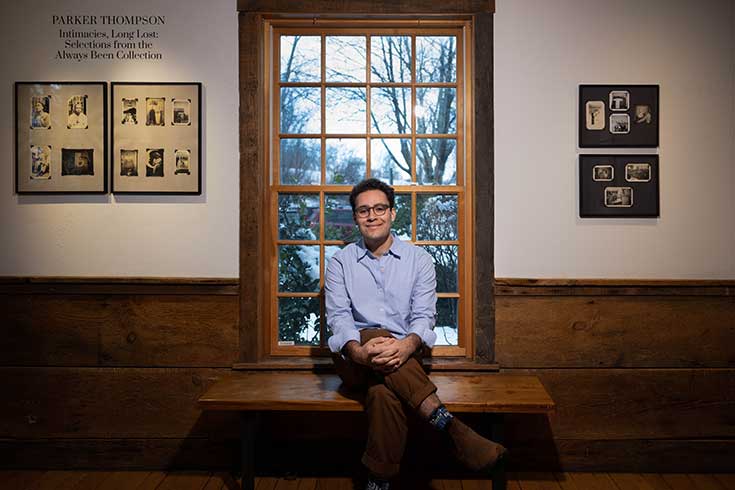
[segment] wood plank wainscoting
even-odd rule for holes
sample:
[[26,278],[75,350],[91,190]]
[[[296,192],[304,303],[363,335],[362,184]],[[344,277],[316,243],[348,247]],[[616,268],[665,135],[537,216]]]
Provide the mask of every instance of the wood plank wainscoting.
[[[564,468],[609,471],[735,471],[735,281],[547,280],[496,279],[496,358],[503,371],[537,374],[557,404],[557,412],[546,420],[537,419],[538,425],[519,419],[508,437],[514,441],[516,457],[545,466],[559,464]],[[548,431],[553,435],[553,445],[549,445]]]
[[[238,279],[73,279],[0,277],[0,305],[3,333],[0,345],[0,468],[97,468],[102,469],[229,468],[237,459],[238,417],[198,411],[196,401],[215,379],[228,375],[240,356]],[[549,417],[509,416],[507,436],[519,471],[735,472],[735,281],[597,281],[496,279],[496,353],[502,372],[537,374],[558,404],[556,413]],[[308,417],[274,416],[263,429],[284,437],[284,445],[261,449],[259,466],[289,459],[272,456],[285,448],[312,453],[321,464],[333,468],[333,457],[358,460],[363,421],[358,414],[316,415]],[[291,444],[285,435],[300,433],[301,444]],[[353,443],[347,452],[335,440],[350,439]]]
[[8,468],[85,468],[116,469],[215,466],[235,461],[232,449],[220,435],[230,433],[238,437],[237,417],[223,417],[200,413],[195,401],[214,380],[227,375],[238,354],[238,319],[239,289],[237,279],[110,279],[2,278],[0,282],[0,304],[3,333],[0,345],[0,383],[3,400],[0,404],[0,466]]

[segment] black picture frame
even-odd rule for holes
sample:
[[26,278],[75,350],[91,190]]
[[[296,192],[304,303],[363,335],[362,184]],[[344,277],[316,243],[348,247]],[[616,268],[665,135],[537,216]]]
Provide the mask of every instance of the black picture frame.
[[584,154],[579,156],[579,218],[657,218],[660,214],[659,179],[659,156],[654,154],[625,155],[621,154]]
[[579,85],[579,148],[604,148],[608,147],[629,148],[655,148],[659,146],[659,132],[660,110],[658,85]]
[[93,81],[16,81],[15,86],[15,194],[104,194],[108,193],[107,82]]
[[[112,141],[110,159],[112,190],[113,194],[184,195],[201,195],[203,166],[202,153],[202,82],[111,82],[111,129]],[[131,108],[136,113],[131,118]],[[162,109],[154,112],[153,107]]]

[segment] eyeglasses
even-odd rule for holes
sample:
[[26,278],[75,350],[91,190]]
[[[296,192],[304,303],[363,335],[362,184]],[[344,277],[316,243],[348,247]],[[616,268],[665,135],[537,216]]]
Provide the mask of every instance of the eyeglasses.
[[387,204],[378,204],[370,207],[366,206],[360,207],[355,210],[356,215],[361,218],[365,218],[369,217],[371,209],[374,212],[375,216],[381,216],[385,214],[387,210],[392,207]]

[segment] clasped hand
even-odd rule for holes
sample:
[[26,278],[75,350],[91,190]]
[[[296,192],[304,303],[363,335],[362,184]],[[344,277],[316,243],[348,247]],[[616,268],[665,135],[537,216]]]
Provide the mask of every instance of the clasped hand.
[[406,362],[417,348],[416,344],[411,336],[400,340],[388,337],[377,337],[370,340],[361,346],[362,354],[362,359],[366,365],[377,371],[385,374],[393,372]]

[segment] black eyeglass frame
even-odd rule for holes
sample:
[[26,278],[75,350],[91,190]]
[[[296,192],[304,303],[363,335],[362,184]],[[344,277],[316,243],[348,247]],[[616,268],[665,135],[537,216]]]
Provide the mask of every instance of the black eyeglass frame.
[[[388,210],[393,208],[388,204],[384,203],[380,203],[373,206],[366,206],[355,209],[354,215],[360,218],[366,218],[370,216],[371,210],[377,216],[383,216]],[[381,211],[379,211],[379,208],[385,208]]]

